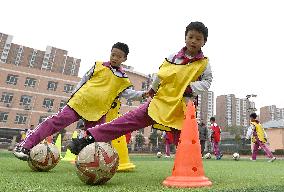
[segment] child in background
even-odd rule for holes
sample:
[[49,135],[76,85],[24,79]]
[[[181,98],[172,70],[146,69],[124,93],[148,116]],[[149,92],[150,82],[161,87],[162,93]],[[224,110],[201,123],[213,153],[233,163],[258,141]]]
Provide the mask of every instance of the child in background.
[[168,158],[170,157],[170,145],[174,142],[173,139],[173,134],[172,136],[171,132],[169,132],[163,131],[162,138],[164,140],[165,146],[165,157]]
[[253,150],[251,159],[252,161],[256,161],[256,158],[259,147],[264,151],[266,155],[270,158],[268,162],[272,162],[276,160],[276,156],[275,158],[273,155],[266,144],[267,140],[267,136],[264,130],[264,129],[257,119],[257,117],[256,113],[252,113],[251,115],[250,113],[250,118],[251,124],[248,132],[247,133],[246,138],[249,139],[251,138],[252,143],[254,144],[253,146]]
[[110,122],[87,129],[87,137],[81,140],[73,140],[73,145],[71,145],[76,147],[70,149],[73,154],[77,154],[87,145],[93,142],[108,142],[125,134],[151,125],[156,128],[166,131],[172,131],[175,135],[179,135],[185,117],[187,100],[189,99],[193,100],[195,96],[209,89],[212,79],[212,75],[211,68],[208,61],[208,58],[204,57],[203,53],[201,49],[206,43],[208,35],[208,29],[202,22],[192,22],[186,27],[185,34],[185,42],[186,46],[181,49],[178,53],[173,54],[165,59],[164,63],[162,64],[149,92],[148,92],[152,99],[139,107]]
[[120,97],[123,97],[127,99],[140,100],[146,96],[146,92],[142,91],[136,91],[132,89],[132,85],[126,74],[120,66],[122,62],[126,62],[129,49],[126,44],[118,42],[113,45],[111,49],[110,61],[106,62],[96,62],[94,66],[87,72],[77,86],[74,92],[64,108],[58,112],[58,113],[47,118],[39,125],[36,128],[24,141],[15,147],[14,151],[14,155],[21,160],[28,160],[30,149],[39,143],[45,138],[58,132],[66,127],[82,118],[85,122],[85,127],[89,128],[105,122],[106,115],[111,108],[115,108]]
[[211,132],[211,142],[213,147],[213,151],[216,158],[216,160],[220,160],[221,159],[223,155],[220,151],[219,146],[221,132],[220,128],[215,121],[215,117],[211,117],[210,119],[211,127],[210,126]]
[[204,148],[205,150],[205,144],[208,139],[208,131],[206,125],[202,122],[198,125],[199,133],[199,137],[201,148],[201,154],[203,158]]

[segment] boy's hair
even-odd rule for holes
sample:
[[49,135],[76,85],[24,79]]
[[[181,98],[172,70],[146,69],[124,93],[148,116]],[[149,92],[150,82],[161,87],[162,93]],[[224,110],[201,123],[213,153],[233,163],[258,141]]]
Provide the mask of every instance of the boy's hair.
[[257,114],[255,113],[251,113],[250,116],[250,118],[256,119],[257,118]]
[[203,34],[205,43],[207,41],[208,33],[208,28],[201,22],[195,21],[197,22],[192,22],[186,27],[185,34],[185,38],[187,35],[188,31],[193,30],[195,30]]
[[210,121],[214,121],[215,123],[215,117],[211,117],[210,120]]
[[115,48],[119,49],[125,53],[125,56],[126,58],[129,52],[129,48],[127,44],[119,42],[115,43],[112,47],[112,49]]

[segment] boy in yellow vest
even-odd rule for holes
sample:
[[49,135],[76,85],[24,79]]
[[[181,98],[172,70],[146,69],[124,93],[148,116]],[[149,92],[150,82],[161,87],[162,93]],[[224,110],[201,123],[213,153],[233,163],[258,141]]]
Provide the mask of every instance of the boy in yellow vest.
[[182,128],[182,124],[185,117],[187,99],[193,99],[199,94],[209,89],[212,81],[212,77],[211,68],[208,62],[208,58],[204,57],[203,53],[201,49],[206,43],[208,35],[208,29],[202,22],[192,22],[186,27],[185,34],[185,42],[186,46],[182,48],[179,52],[175,53],[166,58],[161,66],[157,75],[154,79],[152,86],[148,93],[152,98],[152,99],[139,107],[108,123],[87,129],[87,133],[88,137],[82,139],[74,140],[71,148],[70,149],[74,154],[78,154],[83,147],[95,141],[100,142],[108,142],[125,134],[151,125],[155,128],[165,131],[171,131],[178,136]]
[[144,91],[136,91],[132,89],[132,85],[127,76],[120,67],[121,63],[127,60],[127,56],[129,52],[129,48],[126,44],[118,42],[112,46],[110,57],[110,61],[106,62],[96,62],[94,66],[87,72],[78,85],[65,107],[56,114],[49,117],[43,122],[35,128],[35,129],[25,140],[15,147],[14,151],[14,155],[21,160],[27,160],[29,157],[29,153],[30,149],[39,143],[48,136],[52,135],[80,119],[83,119],[85,123],[85,127],[88,128],[95,126],[97,124],[101,124],[105,122],[105,116],[111,108],[115,108],[118,104],[120,97],[133,100],[142,100],[146,94]]
[[251,159],[252,161],[256,161],[256,158],[259,147],[264,151],[269,158],[270,158],[268,162],[272,162],[276,160],[276,156],[275,158],[273,155],[266,144],[267,141],[266,134],[262,126],[256,118],[258,118],[257,117],[256,113],[251,113],[250,116],[251,124],[249,130],[252,130],[247,132],[246,138],[249,139],[251,138],[251,140],[253,144],[252,158]]

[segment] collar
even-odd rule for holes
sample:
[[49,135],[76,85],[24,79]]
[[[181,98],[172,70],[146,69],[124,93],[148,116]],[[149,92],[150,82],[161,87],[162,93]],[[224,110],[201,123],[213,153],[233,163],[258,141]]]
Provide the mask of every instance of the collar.
[[[187,48],[188,47],[184,47],[177,53],[176,58],[181,59],[183,59],[188,58],[188,57],[185,52],[186,52]],[[203,52],[200,50],[200,52],[194,57],[190,57],[189,59],[199,60],[200,59],[204,58]]]
[[120,65],[119,67],[113,66],[110,64],[110,61],[106,62],[105,63],[104,61],[103,66],[105,66],[111,69],[115,69],[115,70],[120,72],[123,73],[124,73],[122,68]]

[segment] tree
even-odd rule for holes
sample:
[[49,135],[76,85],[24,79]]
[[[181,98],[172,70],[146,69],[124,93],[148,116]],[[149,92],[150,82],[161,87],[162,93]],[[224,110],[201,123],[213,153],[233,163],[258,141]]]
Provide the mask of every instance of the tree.
[[145,139],[143,135],[144,134],[138,133],[135,138],[136,147],[141,148],[143,147],[141,146],[143,146],[145,142]]

